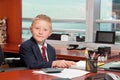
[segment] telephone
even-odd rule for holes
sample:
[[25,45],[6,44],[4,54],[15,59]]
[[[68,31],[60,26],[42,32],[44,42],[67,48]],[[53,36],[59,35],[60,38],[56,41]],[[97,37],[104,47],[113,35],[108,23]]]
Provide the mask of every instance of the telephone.
[[69,44],[67,49],[70,50],[75,50],[73,49],[78,50],[85,50],[86,48],[86,47],[81,45],[80,47],[78,44]]
[[67,49],[70,50],[76,49],[79,45],[75,44],[69,44]]
[[120,80],[120,76],[117,75],[113,73],[100,73],[96,74],[97,75],[87,77],[85,80]]

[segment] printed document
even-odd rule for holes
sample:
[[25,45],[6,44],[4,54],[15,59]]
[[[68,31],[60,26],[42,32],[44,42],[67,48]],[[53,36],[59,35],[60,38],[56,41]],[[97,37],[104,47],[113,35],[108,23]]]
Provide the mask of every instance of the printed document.
[[74,69],[70,69],[66,68],[60,73],[46,73],[41,70],[37,71],[33,71],[33,73],[38,74],[42,74],[54,76],[62,78],[67,78],[71,79],[77,77],[82,76],[88,73],[89,73],[89,72],[82,70]]
[[86,66],[86,61],[82,61],[82,60],[75,63],[77,64],[70,67],[71,68],[78,69],[85,70]]

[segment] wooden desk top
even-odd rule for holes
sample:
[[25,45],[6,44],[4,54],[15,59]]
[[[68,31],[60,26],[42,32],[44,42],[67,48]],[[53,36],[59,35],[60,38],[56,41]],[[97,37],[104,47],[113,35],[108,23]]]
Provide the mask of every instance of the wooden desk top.
[[[32,71],[34,70],[16,70],[18,71],[5,72],[1,72],[0,75],[0,80],[51,80],[55,78],[58,78],[56,77],[47,75],[39,74],[33,74]],[[82,59],[84,60],[87,59],[82,56],[84,56],[83,53],[85,52],[78,50],[67,50],[66,47],[60,46],[54,46],[56,50],[57,56],[59,59],[65,59],[74,60],[78,61]],[[86,77],[91,76],[96,74],[96,73],[88,73],[90,74],[86,74],[86,75],[74,78],[71,80],[84,80]],[[101,70],[97,70],[99,71],[97,73],[106,73],[109,72],[107,73],[111,72],[120,76],[120,72],[116,72]],[[118,56],[117,58],[113,58],[109,59],[109,63],[111,61],[120,61],[120,59]]]
[[67,46],[63,46],[53,45],[55,47],[58,60],[59,59],[64,59],[76,61],[82,60],[86,60],[84,53],[84,50],[67,50]]
[[60,50],[62,49],[56,49],[57,58],[60,59],[64,59],[76,61],[82,60],[86,60],[84,53],[84,51],[74,50],[70,50],[64,49]]
[[[5,72],[1,72],[0,75],[0,80],[51,80],[55,78],[56,78],[58,77],[43,74],[35,74],[31,72],[34,70],[17,70],[15,71]],[[83,76],[81,76],[71,79],[74,80],[83,80],[89,76],[95,75],[97,73],[90,73]],[[98,71],[98,73],[109,73],[109,71]],[[120,73],[118,72],[111,72],[115,74],[116,74],[120,76]]]
[[[53,47],[55,47],[58,60],[59,59],[64,59],[76,61],[82,60],[86,60],[85,56],[84,52],[85,54],[84,50],[67,50],[67,46],[65,46],[53,45]],[[118,51],[115,50],[112,50],[111,55],[110,53],[109,58],[115,56],[120,56],[119,53],[120,51],[116,50]]]

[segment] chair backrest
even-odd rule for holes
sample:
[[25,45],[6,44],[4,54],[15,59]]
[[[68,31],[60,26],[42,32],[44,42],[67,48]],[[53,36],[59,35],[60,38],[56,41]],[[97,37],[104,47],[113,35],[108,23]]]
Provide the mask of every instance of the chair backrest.
[[4,61],[4,54],[1,47],[0,48],[0,67],[1,65]]

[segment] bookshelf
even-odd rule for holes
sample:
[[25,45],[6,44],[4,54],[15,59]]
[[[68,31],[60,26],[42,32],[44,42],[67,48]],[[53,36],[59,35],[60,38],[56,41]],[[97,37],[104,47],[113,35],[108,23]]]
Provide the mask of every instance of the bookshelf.
[[7,35],[6,44],[4,44],[3,49],[4,52],[17,53],[19,48],[19,45],[22,41],[22,35],[21,37],[22,31],[22,9],[21,11],[22,7],[21,9],[22,5],[22,0],[4,0],[0,1],[0,19],[5,17],[7,18],[7,22],[6,24],[7,28],[6,33],[7,31]]

